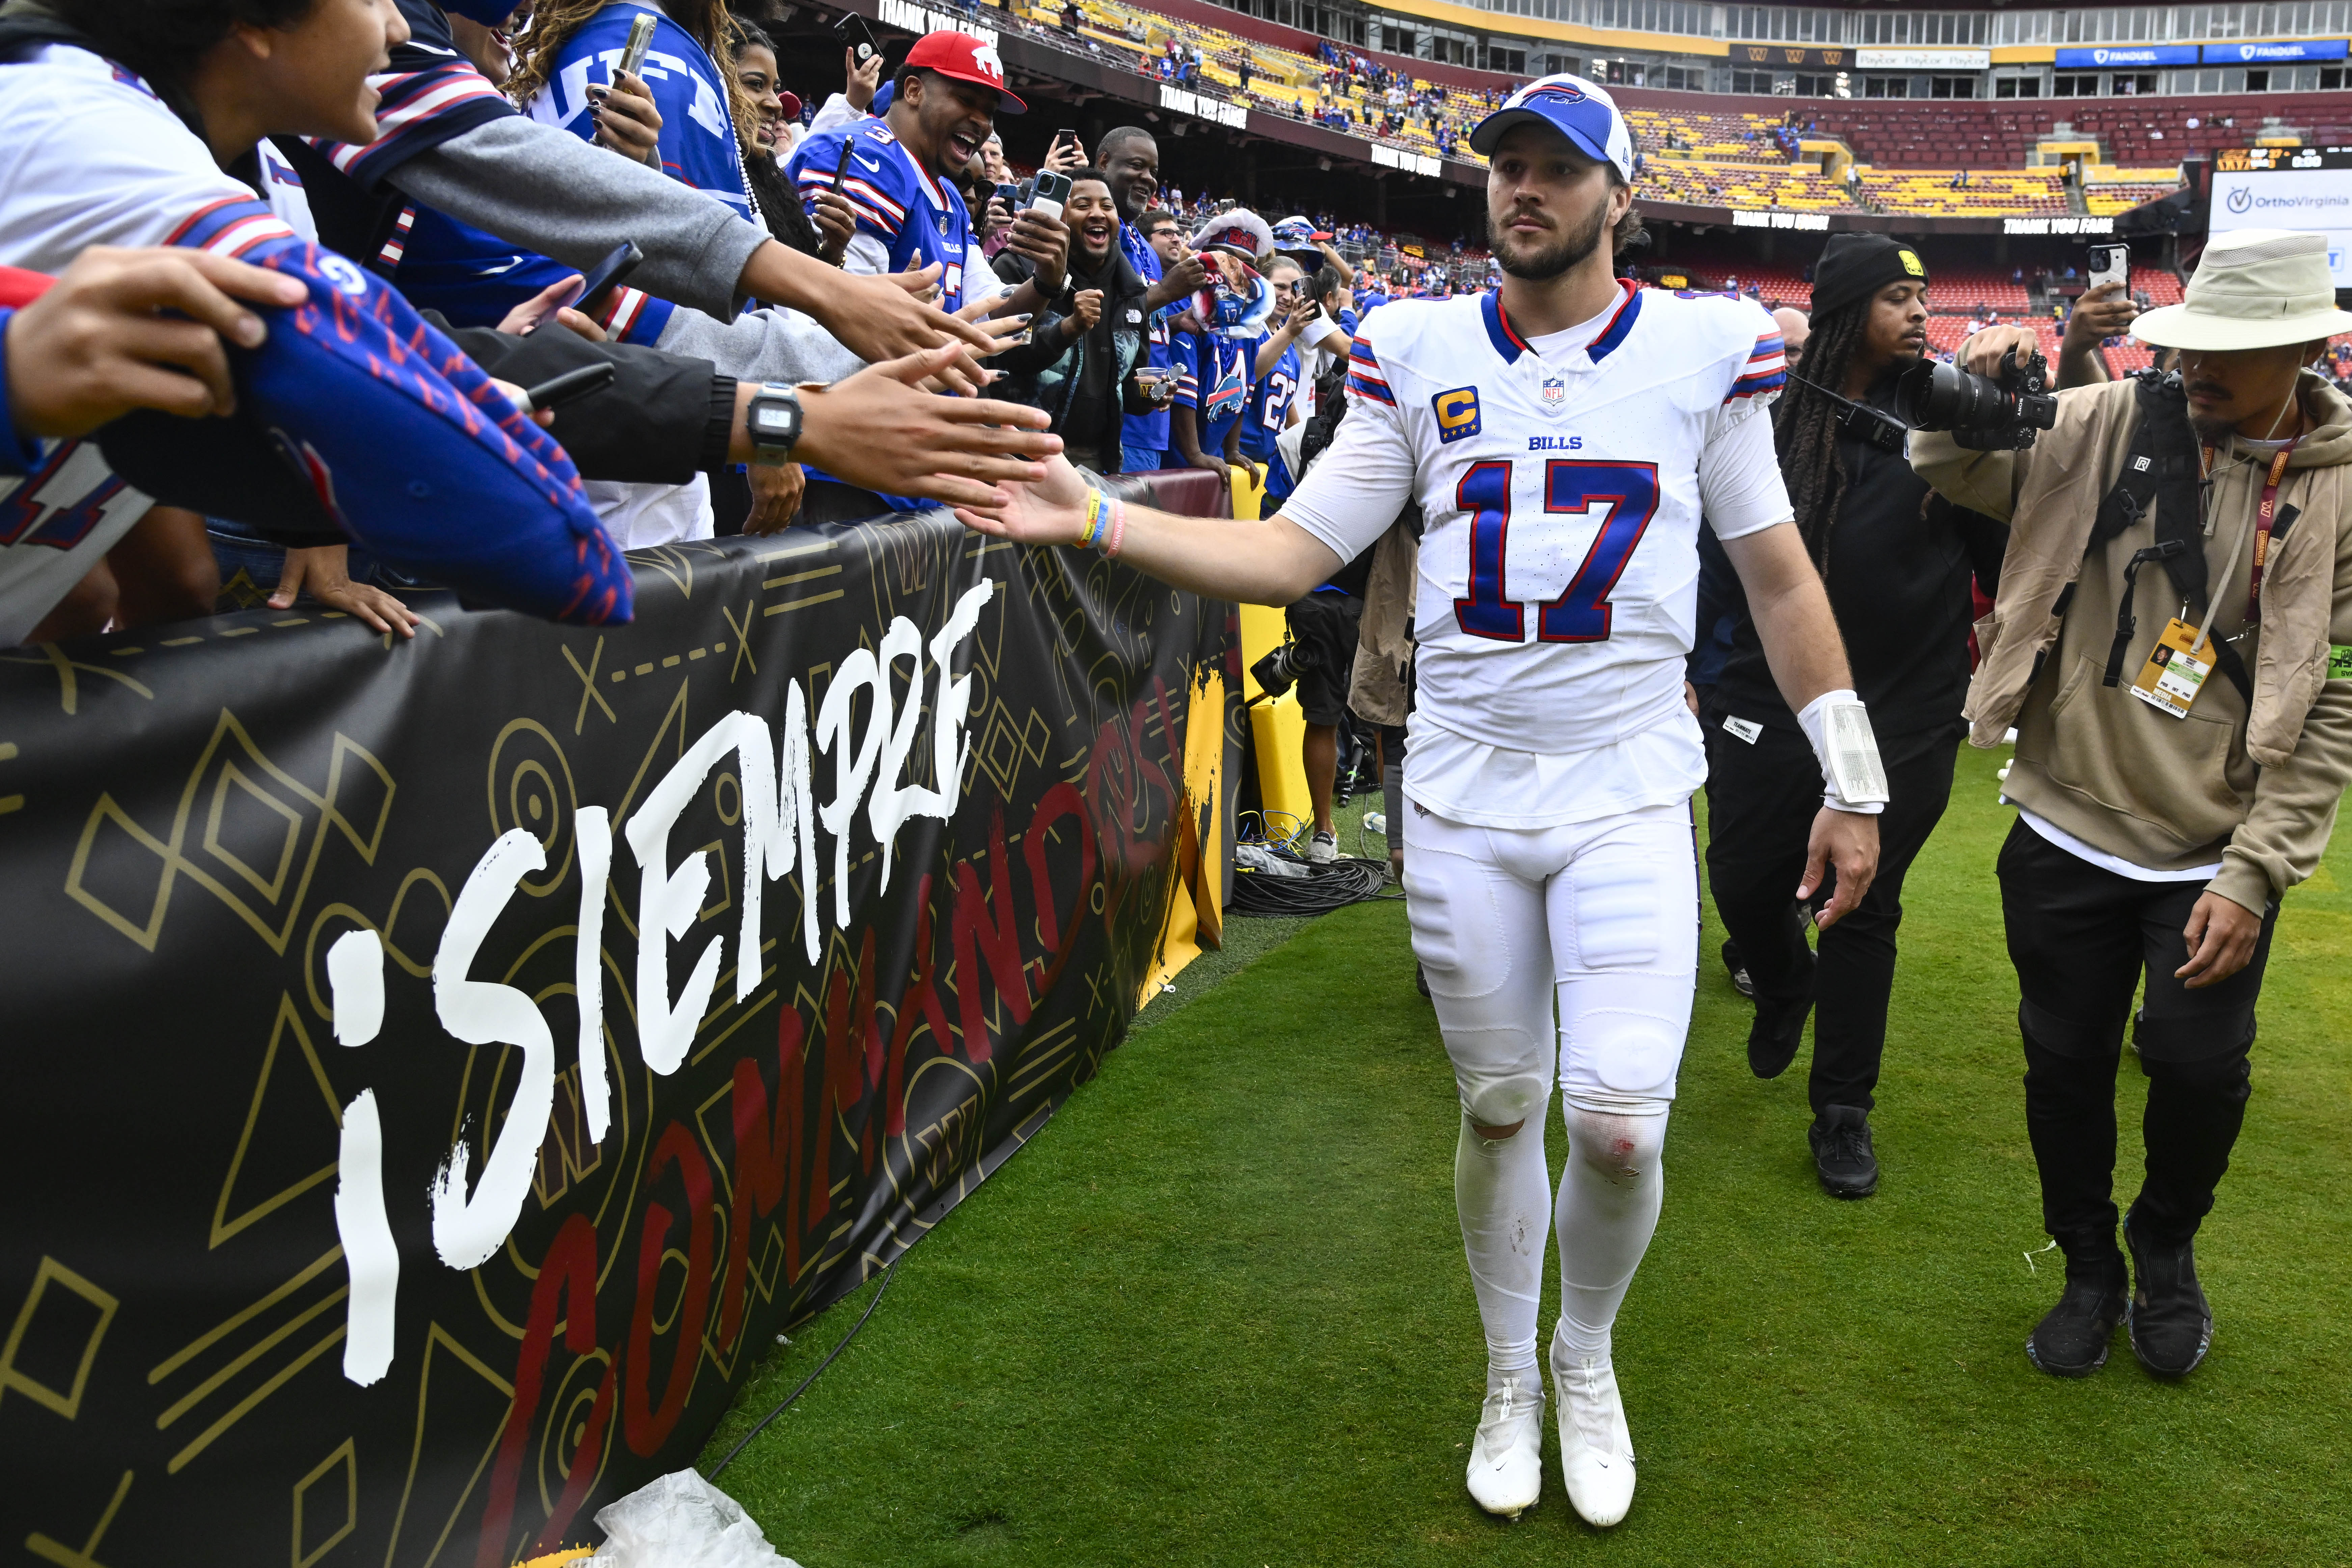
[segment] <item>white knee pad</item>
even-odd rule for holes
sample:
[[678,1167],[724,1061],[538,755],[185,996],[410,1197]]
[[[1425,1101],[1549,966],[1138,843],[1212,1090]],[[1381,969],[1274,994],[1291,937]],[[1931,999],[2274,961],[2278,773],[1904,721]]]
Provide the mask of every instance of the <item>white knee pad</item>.
[[1613,1185],[1627,1187],[1654,1184],[1662,1166],[1663,1149],[1671,1101],[1647,1097],[1576,1094],[1563,1097],[1563,1118],[1570,1141],[1570,1159],[1581,1162]]

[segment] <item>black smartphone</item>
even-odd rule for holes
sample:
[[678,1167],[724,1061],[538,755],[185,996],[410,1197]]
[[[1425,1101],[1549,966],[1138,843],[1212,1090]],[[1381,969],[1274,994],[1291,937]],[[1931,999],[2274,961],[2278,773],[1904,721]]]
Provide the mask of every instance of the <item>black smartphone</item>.
[[524,391],[522,411],[528,414],[551,409],[612,385],[616,374],[614,367],[609,361],[588,364],[553,377]]
[[587,276],[573,308],[587,311],[610,290],[621,285],[645,260],[644,252],[633,242],[625,242],[602,259]]
[[835,30],[855,46],[856,61],[861,66],[877,52],[878,47],[870,26],[862,16],[848,11],[835,26]]

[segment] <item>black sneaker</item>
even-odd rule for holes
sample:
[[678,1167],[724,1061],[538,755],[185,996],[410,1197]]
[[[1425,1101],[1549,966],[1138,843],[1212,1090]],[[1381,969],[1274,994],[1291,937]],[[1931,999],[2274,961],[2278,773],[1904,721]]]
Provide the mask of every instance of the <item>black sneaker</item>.
[[1752,1073],[1761,1079],[1774,1079],[1788,1068],[1800,1048],[1811,1002],[1791,1003],[1758,999],[1748,1043],[1748,1056]]
[[1425,973],[1425,969],[1420,962],[1416,960],[1416,988],[1421,995],[1429,999],[1432,994]]
[[2058,1303],[2041,1320],[2026,1342],[2026,1353],[2034,1366],[2055,1376],[2085,1377],[2104,1365],[2114,1329],[2126,1311],[2128,1278],[2123,1256],[2110,1235],[2067,1252],[2064,1289]]
[[2130,1342],[2136,1356],[2152,1374],[2169,1380],[2183,1378],[2201,1363],[2210,1346],[2212,1321],[2210,1307],[2195,1273],[2192,1240],[2171,1247],[2147,1244],[2136,1234],[2132,1216],[2126,1215],[2123,1234],[2132,1259],[2133,1288],[2127,1317]]
[[1721,957],[1730,979],[1737,992],[1743,996],[1752,999],[1756,994],[1753,980],[1734,942],[1727,939],[1721,946]]
[[1821,1183],[1829,1194],[1843,1199],[1859,1199],[1875,1193],[1879,1173],[1865,1110],[1854,1107],[1827,1106],[1817,1116],[1808,1134]]

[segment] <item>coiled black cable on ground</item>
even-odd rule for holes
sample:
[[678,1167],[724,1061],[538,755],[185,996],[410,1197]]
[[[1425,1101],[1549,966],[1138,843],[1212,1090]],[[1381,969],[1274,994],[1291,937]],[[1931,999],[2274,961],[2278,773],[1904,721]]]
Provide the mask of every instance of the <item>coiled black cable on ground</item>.
[[1345,858],[1319,865],[1272,844],[1262,847],[1278,859],[1305,868],[1309,874],[1301,878],[1235,865],[1232,909],[1238,914],[1291,918],[1317,916],[1362,900],[1403,899],[1402,893],[1389,891],[1385,866],[1376,860]]
[[903,1254],[885,1270],[879,1289],[849,1331],[809,1375],[781,1402],[761,1417],[713,1468],[706,1479],[715,1483],[719,1477],[764,1429],[789,1408],[844,1352],[871,1317],[887,1291],[899,1262],[903,1260]]

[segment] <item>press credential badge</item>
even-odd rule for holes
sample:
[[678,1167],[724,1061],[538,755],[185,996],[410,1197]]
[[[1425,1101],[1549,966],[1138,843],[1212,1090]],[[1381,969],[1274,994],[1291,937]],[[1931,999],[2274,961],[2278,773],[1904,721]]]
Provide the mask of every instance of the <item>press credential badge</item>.
[[2182,718],[2187,715],[2216,662],[2210,641],[2203,652],[2193,652],[2199,637],[2199,627],[2177,617],[2168,623],[2131,689],[2135,696],[2172,717]]

